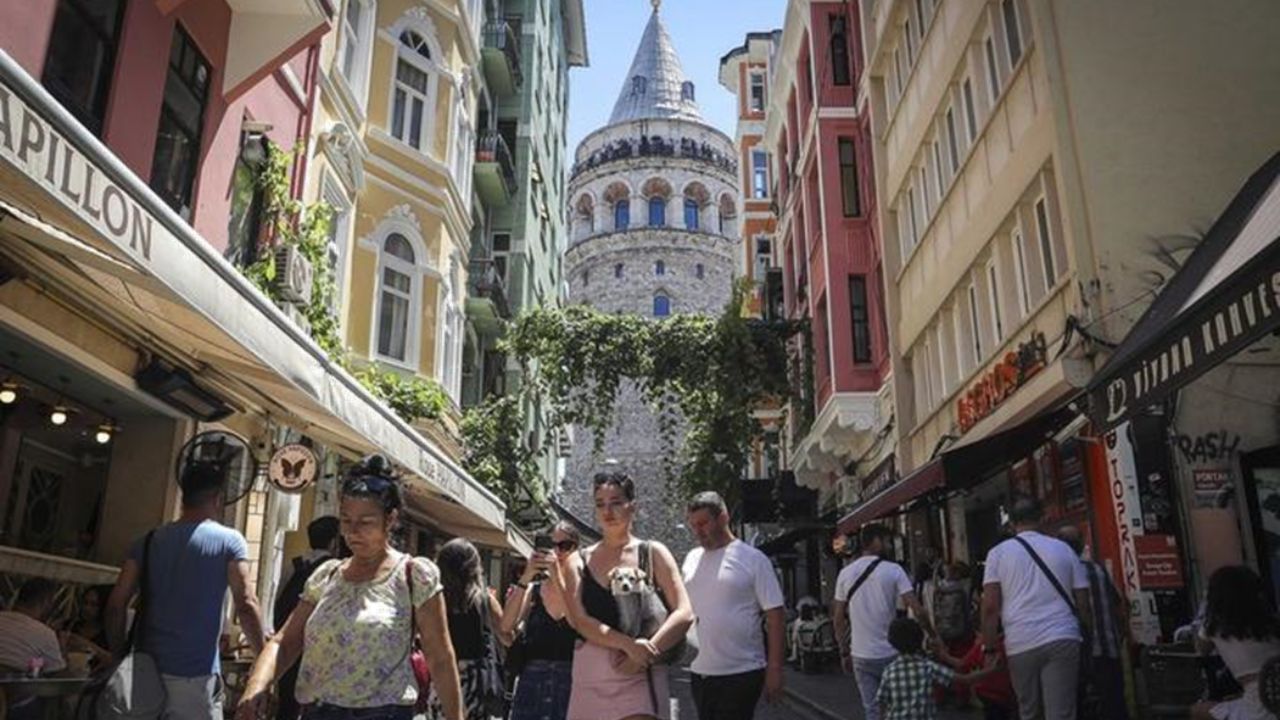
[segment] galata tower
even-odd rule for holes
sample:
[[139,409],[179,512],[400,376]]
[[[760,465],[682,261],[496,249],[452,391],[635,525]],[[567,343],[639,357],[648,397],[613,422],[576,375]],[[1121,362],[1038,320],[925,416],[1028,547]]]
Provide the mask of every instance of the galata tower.
[[[695,84],[686,78],[656,2],[607,125],[588,135],[577,148],[569,185],[571,242],[564,261],[571,303],[586,303],[603,312],[636,314],[658,322],[677,313],[720,314],[730,299],[737,264],[735,253],[738,246],[737,165],[732,139],[703,120],[697,102]],[[584,428],[575,428],[575,444],[567,466],[562,502],[580,518],[594,518],[591,479],[608,458],[637,482],[636,534],[665,542],[680,559],[693,541],[683,524],[686,499],[668,494],[661,461],[668,452],[659,436],[657,419],[632,388],[625,388],[617,402],[617,421],[598,456],[593,453],[594,436]]]

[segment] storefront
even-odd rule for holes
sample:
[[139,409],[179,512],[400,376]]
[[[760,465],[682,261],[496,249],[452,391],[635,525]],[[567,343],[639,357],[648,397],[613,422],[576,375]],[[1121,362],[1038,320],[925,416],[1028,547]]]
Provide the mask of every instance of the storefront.
[[[508,527],[500,501],[359,384],[222,257],[4,53],[0,51],[0,367],[1,379],[0,401],[0,573],[10,576],[45,575],[80,584],[109,583],[130,542],[146,529],[174,515],[178,499],[172,476],[178,450],[193,433],[212,428],[230,429],[247,439],[263,468],[281,446],[297,442],[317,451],[323,500],[332,504],[332,480],[341,463],[375,451],[387,455],[409,476],[407,498],[413,523],[441,533],[467,537],[487,547],[529,553],[528,540]],[[269,594],[274,562],[283,551],[283,531],[299,523],[299,497],[270,488],[263,477],[230,513],[260,554],[260,593]]]

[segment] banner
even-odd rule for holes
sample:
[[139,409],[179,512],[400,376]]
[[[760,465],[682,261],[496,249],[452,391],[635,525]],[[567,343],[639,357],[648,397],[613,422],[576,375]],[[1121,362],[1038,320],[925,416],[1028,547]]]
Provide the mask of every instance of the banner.
[[1122,591],[1130,604],[1130,628],[1134,641],[1145,644],[1154,644],[1159,640],[1160,626],[1154,593],[1142,588],[1135,537],[1144,534],[1135,455],[1130,433],[1130,423],[1126,421],[1105,435],[1111,502],[1119,535],[1120,554],[1122,562]]

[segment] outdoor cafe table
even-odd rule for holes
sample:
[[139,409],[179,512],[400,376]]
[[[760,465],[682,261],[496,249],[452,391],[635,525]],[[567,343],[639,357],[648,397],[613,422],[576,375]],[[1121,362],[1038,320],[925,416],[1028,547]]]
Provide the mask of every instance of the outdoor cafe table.
[[54,677],[32,678],[24,676],[0,676],[0,687],[8,699],[17,694],[34,696],[58,701],[46,703],[45,718],[48,720],[57,720],[61,717],[61,710],[65,700],[76,697],[91,681],[91,677]]

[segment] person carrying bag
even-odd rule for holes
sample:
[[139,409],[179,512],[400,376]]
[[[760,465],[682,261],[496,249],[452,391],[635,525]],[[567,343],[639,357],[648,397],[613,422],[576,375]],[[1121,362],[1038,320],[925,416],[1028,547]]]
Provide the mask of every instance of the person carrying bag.
[[92,687],[81,700],[81,706],[85,706],[85,699],[89,699],[90,717],[105,720],[148,719],[159,718],[165,706],[166,694],[159,671],[153,657],[139,650],[141,629],[145,627],[145,617],[151,544],[155,530],[147,533],[144,543],[140,577],[141,589],[133,622],[129,630],[125,654],[101,683]]

